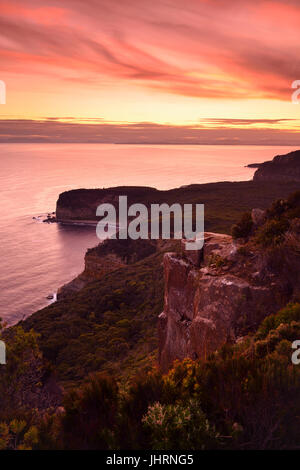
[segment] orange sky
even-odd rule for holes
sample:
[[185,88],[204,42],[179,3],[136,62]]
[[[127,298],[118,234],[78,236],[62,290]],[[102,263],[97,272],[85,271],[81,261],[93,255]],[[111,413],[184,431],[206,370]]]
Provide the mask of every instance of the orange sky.
[[0,79],[7,83],[7,104],[0,106],[0,141],[62,140],[105,141],[232,143],[300,144],[300,105],[291,104],[291,85],[294,80],[300,80],[300,1],[228,0],[30,0],[24,1],[0,0]]

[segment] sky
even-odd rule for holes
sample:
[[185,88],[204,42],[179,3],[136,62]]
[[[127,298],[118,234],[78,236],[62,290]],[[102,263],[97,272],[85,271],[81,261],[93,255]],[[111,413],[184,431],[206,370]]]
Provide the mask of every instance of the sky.
[[300,0],[294,0],[67,0],[0,0],[0,79],[6,83],[6,104],[0,104],[0,142],[114,142],[139,143],[300,145],[300,104],[292,104],[292,82],[300,79]]

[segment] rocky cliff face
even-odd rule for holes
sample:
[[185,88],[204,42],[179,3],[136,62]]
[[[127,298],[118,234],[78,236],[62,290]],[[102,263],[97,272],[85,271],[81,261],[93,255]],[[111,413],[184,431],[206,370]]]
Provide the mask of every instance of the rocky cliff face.
[[255,164],[258,168],[255,173],[253,179],[255,182],[261,181],[272,182],[279,181],[284,182],[295,181],[300,182],[300,151],[299,150],[290,153],[286,155],[278,155],[271,161],[266,162],[262,164]]
[[110,240],[108,239],[94,248],[87,250],[85,257],[85,267],[83,272],[70,282],[62,286],[57,293],[57,299],[60,300],[80,290],[89,283],[100,279],[107,274],[115,270],[136,262],[154,253],[157,249],[157,244],[153,242],[145,240]]
[[60,300],[73,293],[77,292],[83,288],[90,282],[100,279],[108,273],[125,266],[126,264],[123,259],[119,256],[113,253],[102,256],[98,254],[96,249],[91,249],[87,251],[85,258],[85,266],[84,271],[80,274],[74,279],[68,283],[59,288],[57,294],[57,300]]
[[[226,235],[206,233],[204,246],[202,253],[194,254],[182,250],[182,254],[167,253],[164,258],[165,287],[164,310],[159,318],[159,362],[163,371],[168,371],[174,360],[189,357],[193,359],[205,357],[227,342],[235,342],[249,331],[254,330],[265,316],[275,312],[293,298],[299,297],[300,275],[299,277],[300,255],[286,246],[282,258],[279,250],[276,258],[272,252],[268,253],[263,249],[258,249],[250,244],[246,246]],[[297,240],[299,246],[299,235],[291,229],[286,236]]]

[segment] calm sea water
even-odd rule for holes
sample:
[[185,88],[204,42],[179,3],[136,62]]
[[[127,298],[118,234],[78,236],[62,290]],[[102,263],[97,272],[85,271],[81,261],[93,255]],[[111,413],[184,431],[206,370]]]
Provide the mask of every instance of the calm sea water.
[[59,193],[69,189],[117,186],[118,185],[144,185],[167,189],[193,183],[224,181],[251,180],[254,170],[243,167],[248,163],[265,161],[277,154],[283,154],[295,149],[288,147],[218,146],[119,145],[82,144],[0,144],[0,256],[1,260],[0,279],[0,316],[11,324],[28,315],[47,304],[46,296],[55,293],[59,286],[70,280],[82,271],[84,263],[84,254],[87,248],[94,246],[99,242],[95,234],[95,228],[69,227],[39,222],[32,218],[54,211]]

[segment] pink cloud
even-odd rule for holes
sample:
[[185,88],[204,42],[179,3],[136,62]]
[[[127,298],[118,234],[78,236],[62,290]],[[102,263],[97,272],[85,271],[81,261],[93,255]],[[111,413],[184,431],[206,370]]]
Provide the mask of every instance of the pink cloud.
[[94,82],[103,77],[125,81],[156,90],[186,96],[228,98],[271,98],[286,99],[290,94],[291,82],[300,78],[299,56],[298,52],[300,9],[299,2],[293,1],[246,0],[242,2],[235,0],[155,0],[151,2],[147,0],[29,0],[25,3],[20,1],[0,0],[1,17],[0,22],[0,53],[2,70],[7,72],[53,74],[62,80]]

